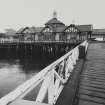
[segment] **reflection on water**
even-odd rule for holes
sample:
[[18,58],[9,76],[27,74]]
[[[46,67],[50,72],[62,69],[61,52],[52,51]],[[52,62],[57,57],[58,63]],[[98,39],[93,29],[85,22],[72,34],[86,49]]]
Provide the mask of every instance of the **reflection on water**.
[[43,61],[45,60],[40,58],[40,62],[37,60],[38,61],[30,59],[16,60],[1,60],[0,63],[0,97],[4,96],[6,94],[16,88],[17,86],[25,81],[37,73],[43,68],[45,67],[46,64],[47,66],[47,61]]
[[18,59],[18,63],[17,61],[17,60],[13,62],[15,63],[8,61],[0,61],[0,97],[1,97],[14,89],[20,84],[22,83],[31,77],[33,76],[31,75],[35,75],[38,71],[39,70],[30,70],[30,72],[27,72],[27,70],[25,71],[24,65],[19,64],[20,61]]
[[22,71],[21,66],[17,64],[10,64],[6,62],[4,62],[0,64],[0,97],[1,97],[11,91],[20,84],[29,78],[31,74],[28,75],[23,72]]
[[30,56],[32,57],[27,57],[27,54],[26,57],[23,57],[19,58],[20,56],[19,54],[17,58],[15,54],[14,56],[12,51],[12,54],[10,51],[8,52],[5,50],[1,50],[0,48],[0,98],[16,88],[16,87],[24,82],[37,73],[45,67],[55,60],[57,55],[53,55],[53,57],[51,54],[51,56],[47,54],[48,55],[44,54],[46,55],[41,55],[37,56],[37,55],[34,57]]

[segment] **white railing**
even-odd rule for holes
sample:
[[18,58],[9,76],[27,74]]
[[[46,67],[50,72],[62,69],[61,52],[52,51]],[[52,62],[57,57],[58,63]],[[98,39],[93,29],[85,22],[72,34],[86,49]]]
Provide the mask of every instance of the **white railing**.
[[[44,98],[46,97],[46,93],[48,93],[47,99],[48,97],[48,103],[46,104],[52,104],[52,105],[56,103],[56,101],[58,98],[62,90],[65,85],[65,84],[70,76],[71,73],[77,60],[78,60],[79,54],[79,46],[78,46],[72,50],[56,61],[51,64],[41,71],[36,75],[21,85],[16,88],[16,89],[0,99],[0,105],[6,105],[11,102],[18,98],[18,97],[23,95],[24,96],[23,94],[28,90],[31,88],[31,89],[36,87],[38,84],[42,82],[41,88],[40,89],[35,100],[35,102],[39,102],[43,103]],[[88,44],[87,41],[84,41],[81,45],[85,47],[85,51],[87,51]]]

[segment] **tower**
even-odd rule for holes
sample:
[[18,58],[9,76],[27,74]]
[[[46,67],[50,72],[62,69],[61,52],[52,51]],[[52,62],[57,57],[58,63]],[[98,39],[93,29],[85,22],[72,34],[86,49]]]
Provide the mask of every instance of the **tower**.
[[75,20],[73,18],[72,23],[73,24],[75,24]]
[[57,12],[55,10],[53,13],[53,18],[57,18]]

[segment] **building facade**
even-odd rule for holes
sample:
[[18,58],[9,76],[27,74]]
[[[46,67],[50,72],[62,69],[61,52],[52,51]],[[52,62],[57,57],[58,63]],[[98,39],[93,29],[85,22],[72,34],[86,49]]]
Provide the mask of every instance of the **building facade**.
[[51,42],[49,41],[54,42],[73,42],[82,41],[87,39],[91,33],[92,29],[92,25],[77,25],[71,24],[68,26],[67,27],[64,23],[57,19],[57,14],[55,11],[53,14],[53,18],[51,19],[47,22],[46,22],[44,27],[26,27],[22,29],[23,30],[17,32],[19,37],[20,42],[21,40],[28,41],[42,41]]

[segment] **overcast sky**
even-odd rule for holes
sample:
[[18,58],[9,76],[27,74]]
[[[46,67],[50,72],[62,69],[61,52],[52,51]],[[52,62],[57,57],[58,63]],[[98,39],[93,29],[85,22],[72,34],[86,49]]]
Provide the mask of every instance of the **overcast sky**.
[[105,28],[105,0],[0,0],[0,31],[3,31],[4,29],[11,28],[16,29],[16,30],[22,27],[29,26],[43,26],[48,20],[52,18],[53,11],[56,11],[58,15],[58,19],[65,23],[67,25],[71,24],[73,20],[74,22],[75,20],[75,24],[93,24],[94,26],[94,28]]

